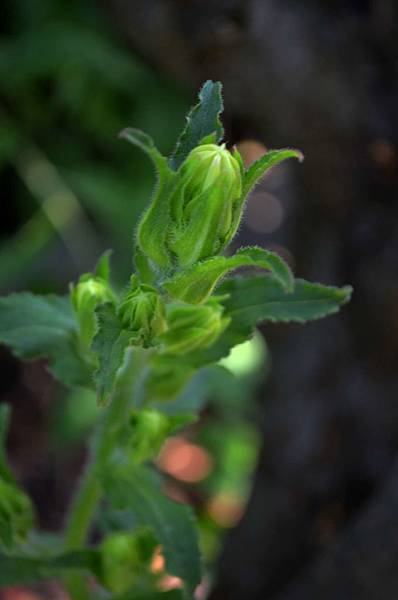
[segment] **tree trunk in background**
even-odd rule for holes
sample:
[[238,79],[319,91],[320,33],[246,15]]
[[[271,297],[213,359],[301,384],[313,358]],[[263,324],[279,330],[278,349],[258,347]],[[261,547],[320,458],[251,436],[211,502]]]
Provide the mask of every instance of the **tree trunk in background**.
[[193,90],[206,78],[221,79],[224,84],[229,142],[252,137],[278,148],[289,144],[303,149],[307,158],[301,167],[291,164],[278,173],[273,184],[285,211],[283,225],[271,236],[254,234],[243,226],[240,241],[265,242],[289,248],[300,276],[326,283],[352,283],[356,291],[351,304],[338,316],[306,326],[265,327],[273,355],[273,372],[264,390],[264,446],[252,496],[245,518],[227,539],[212,600],[311,600],[393,599],[398,597],[398,376],[397,372],[398,338],[398,73],[397,12],[395,0],[344,0],[285,2],[274,0],[107,0],[107,5],[136,50],[149,61]]

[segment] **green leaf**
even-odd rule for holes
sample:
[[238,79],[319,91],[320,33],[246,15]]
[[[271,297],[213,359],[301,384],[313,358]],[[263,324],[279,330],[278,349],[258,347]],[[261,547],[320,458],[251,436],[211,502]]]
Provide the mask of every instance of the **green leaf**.
[[47,358],[49,362],[49,367],[54,376],[66,385],[75,386],[89,386],[92,366],[86,357],[82,356],[78,346],[77,335],[77,324],[67,295],[63,297],[54,295],[42,296],[26,293],[16,293],[0,299],[0,341],[8,345],[16,356],[26,359]]
[[157,273],[152,267],[149,260],[137,245],[134,251],[134,264],[135,270],[138,275],[142,283],[145,283],[151,285],[155,285],[157,280]]
[[231,318],[230,324],[214,345],[209,348],[179,357],[179,368],[198,367],[214,363],[227,355],[234,346],[247,340],[252,335],[253,329],[258,323],[269,321],[274,322],[280,321],[285,322],[291,321],[301,323],[311,320],[318,319],[337,312],[341,306],[349,301],[352,291],[350,286],[339,288],[310,283],[300,279],[295,279],[294,292],[286,293],[279,281],[272,276],[261,276],[248,278],[232,278],[222,283],[218,289],[219,293],[227,296],[221,301],[225,309],[224,315]]
[[[199,93],[199,102],[192,108],[187,117],[187,123],[178,141],[174,152],[170,160],[170,165],[175,171],[179,168],[191,151],[198,145],[211,139],[213,143],[217,143],[223,138],[224,132],[219,116],[223,110],[222,90],[222,86],[220,82],[215,83],[210,81],[206,81]],[[207,137],[214,133],[216,137],[212,138]]]
[[94,275],[101,278],[108,283],[110,283],[110,259],[112,255],[113,251],[112,249],[108,249],[100,256],[94,269]]
[[271,167],[289,158],[296,158],[301,162],[304,158],[302,152],[296,149],[281,149],[279,150],[271,150],[250,165],[244,176],[242,198],[243,196],[243,200],[255,185]]
[[94,338],[92,346],[93,351],[97,354],[98,360],[98,368],[94,374],[94,380],[96,384],[99,405],[103,405],[107,404],[115,383],[116,373],[122,364],[125,350],[130,341],[131,333],[124,329],[117,315],[114,307],[109,304],[105,304],[98,308],[96,312],[98,317],[98,330]]
[[193,515],[190,507],[175,502],[167,498],[161,491],[152,473],[147,469],[129,464],[124,466],[119,463],[105,469],[103,475],[106,494],[113,508],[130,511],[135,518],[136,523],[150,528],[162,547],[166,562],[166,569],[168,573],[179,577],[184,581],[188,592],[192,592],[201,580],[201,563],[196,530]]
[[295,283],[290,269],[280,256],[270,251],[254,247],[239,250],[233,257],[214,257],[178,273],[162,285],[171,297],[192,304],[203,302],[208,298],[221,278],[229,272],[243,266],[252,266],[270,270],[273,275],[281,284],[286,291],[291,292]]
[[266,321],[277,322],[287,322],[291,321],[301,323],[311,320],[318,319],[337,312],[341,306],[349,301],[352,291],[350,285],[340,288],[307,282],[301,279],[296,279],[293,293],[286,294],[279,282],[273,277],[254,277],[249,279],[237,278],[231,279],[223,283],[220,287],[220,293],[230,295],[223,303],[226,315],[230,317],[237,327],[246,335],[258,323]]
[[167,160],[157,149],[151,137],[139,129],[129,127],[124,129],[119,133],[119,137],[127,141],[141,149],[152,161],[156,170],[162,172],[167,166]]
[[3,403],[0,406],[0,478],[1,478],[9,483],[15,484],[16,482],[14,477],[8,465],[6,458],[6,439],[8,431],[10,416],[10,408],[7,404]]
[[120,132],[120,136],[141,149],[148,155],[154,164],[158,179],[155,192],[149,208],[145,213],[140,222],[137,232],[137,237],[138,243],[142,251],[160,267],[167,267],[171,266],[166,247],[166,238],[167,224],[169,217],[169,208],[170,204],[169,199],[175,185],[176,175],[169,167],[166,158],[162,156],[156,148],[152,139],[147,135],[138,129],[128,128]]
[[98,560],[98,553],[92,550],[81,550],[50,558],[36,558],[21,556],[11,556],[0,554],[0,587],[10,586],[18,584],[28,584],[38,581],[62,576],[67,572],[71,570],[82,570],[89,571],[95,574],[97,570]]

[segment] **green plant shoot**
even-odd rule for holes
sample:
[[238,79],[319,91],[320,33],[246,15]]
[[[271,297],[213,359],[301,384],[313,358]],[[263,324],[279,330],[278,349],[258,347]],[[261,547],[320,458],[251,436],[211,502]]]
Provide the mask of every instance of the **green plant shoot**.
[[[235,346],[251,338],[257,325],[266,321],[304,322],[333,314],[350,299],[351,287],[336,288],[296,279],[280,255],[259,247],[242,248],[232,255],[224,252],[237,232],[250,191],[271,167],[289,158],[302,159],[301,151],[293,149],[271,150],[246,169],[238,150],[230,151],[223,140],[221,83],[206,82],[200,91],[198,104],[191,110],[171,158],[163,156],[147,134],[129,127],[120,136],[146,153],[155,167],[157,182],[153,196],[135,231],[134,273],[122,294],[112,287],[109,252],[104,254],[92,272],[83,275],[66,296],[40,296],[29,293],[13,294],[0,299],[0,340],[22,359],[46,358],[51,372],[64,386],[94,389],[103,412],[90,446],[90,458],[75,493],[57,549],[32,543],[37,534],[32,504],[12,475],[4,455],[9,411],[3,406],[0,412],[0,587],[56,577],[64,582],[72,600],[136,598],[141,599],[172,598],[191,599],[203,576],[203,571],[194,516],[190,508],[164,496],[161,477],[152,463],[168,436],[194,419],[195,415],[166,411],[200,369],[226,358]],[[157,547],[161,546],[168,574],[181,578],[182,588],[170,594],[160,591],[159,576],[149,568]],[[98,531],[100,505],[113,515],[111,528],[96,547],[89,534]],[[256,274],[232,275],[240,267],[256,268]]]

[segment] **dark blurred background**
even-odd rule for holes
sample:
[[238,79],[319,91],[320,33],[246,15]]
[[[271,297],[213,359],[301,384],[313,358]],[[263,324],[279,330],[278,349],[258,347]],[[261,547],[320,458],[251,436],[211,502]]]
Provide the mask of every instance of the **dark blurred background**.
[[[209,78],[223,81],[228,144],[238,143],[247,163],[271,147],[296,146],[306,154],[305,163],[278,166],[252,194],[236,244],[256,243],[277,250],[290,262],[298,276],[336,285],[351,283],[356,291],[352,301],[339,315],[305,326],[268,326],[263,329],[271,352],[256,381],[255,405],[228,380],[212,383],[208,424],[194,434],[194,463],[207,462],[201,476],[174,473],[175,479],[190,483],[204,477],[208,485],[184,492],[201,512],[204,544],[210,557],[220,555],[211,593],[210,600],[393,600],[398,597],[398,257],[398,9],[396,0],[134,0],[4,0],[0,9],[0,167],[1,193],[0,286],[2,293],[20,289],[63,293],[81,271],[89,270],[103,249],[114,247],[115,282],[122,286],[131,268],[131,246],[134,224],[151,191],[153,179],[148,161],[116,136],[128,124],[151,133],[162,151],[169,152],[200,84]],[[74,446],[97,416],[92,396],[83,399],[58,388],[40,363],[22,364],[1,347],[0,400],[12,404],[14,412],[10,443],[13,464],[37,504],[41,524],[50,531],[60,527],[72,480],[84,457],[83,445]],[[245,511],[238,502],[252,469],[259,439],[253,423],[260,424],[262,444],[252,492]],[[210,461],[226,467],[224,488],[212,480]],[[213,526],[226,531],[221,553],[214,551]],[[214,427],[215,414],[228,433]]]

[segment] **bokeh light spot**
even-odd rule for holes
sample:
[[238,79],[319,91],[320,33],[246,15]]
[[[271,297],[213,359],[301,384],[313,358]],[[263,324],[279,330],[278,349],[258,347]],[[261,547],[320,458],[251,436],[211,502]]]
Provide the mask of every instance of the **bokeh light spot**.
[[237,147],[242,157],[245,167],[247,167],[252,163],[260,158],[267,152],[267,148],[261,143],[257,141],[248,139],[238,143]]
[[268,192],[262,191],[256,191],[251,196],[246,208],[244,219],[245,224],[252,230],[261,233],[271,233],[276,231],[282,224],[284,216],[284,210],[282,204],[276,196]]
[[188,441],[181,437],[172,437],[165,443],[157,460],[158,466],[164,471],[179,480],[186,482],[198,482],[205,478],[210,472],[213,466],[213,462],[207,451],[201,447]]
[[259,332],[255,332],[254,336],[249,340],[233,347],[229,355],[219,361],[219,365],[224,367],[237,376],[244,376],[254,372],[260,368],[264,364],[267,351],[266,344],[263,337]]

